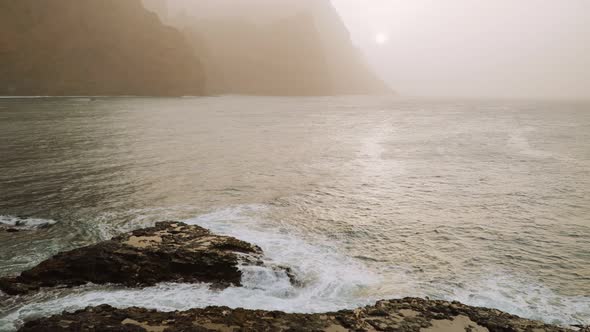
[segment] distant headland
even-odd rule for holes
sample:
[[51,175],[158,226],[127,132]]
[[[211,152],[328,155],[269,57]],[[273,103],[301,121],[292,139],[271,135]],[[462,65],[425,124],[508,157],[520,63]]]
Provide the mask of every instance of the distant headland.
[[[172,96],[220,94],[281,95],[296,96],[358,94],[387,94],[392,92],[367,66],[360,51],[353,46],[347,30],[329,1],[303,1],[293,9],[261,0],[249,2],[247,6],[226,6],[233,9],[223,16],[203,14],[203,10],[214,13],[205,1],[192,3],[191,7],[174,9],[174,1],[150,0],[115,0],[93,1],[55,0],[48,1],[21,0],[4,2],[0,17],[0,96]],[[253,19],[247,12],[268,14]],[[233,1],[223,0],[217,5],[232,5]]]

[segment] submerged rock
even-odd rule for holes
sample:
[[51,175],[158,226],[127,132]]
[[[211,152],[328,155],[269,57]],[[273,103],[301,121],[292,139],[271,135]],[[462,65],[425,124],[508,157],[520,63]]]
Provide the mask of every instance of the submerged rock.
[[181,312],[164,313],[140,308],[117,309],[107,305],[92,307],[73,313],[66,313],[48,318],[28,322],[19,330],[25,332],[48,331],[153,331],[161,332],[184,331],[222,331],[226,332],[249,331],[322,331],[329,332],[362,331],[465,332],[490,332],[525,331],[535,332],[550,331],[571,331],[565,328],[524,319],[492,309],[471,307],[455,302],[436,301],[410,298],[398,300],[380,301],[376,305],[358,309],[321,314],[292,314],[255,310],[233,309],[225,307],[212,307]]
[[160,222],[154,227],[134,231],[97,244],[61,253],[22,273],[16,277],[0,278],[0,290],[10,295],[24,294],[45,287],[72,287],[88,283],[103,284],[111,283],[134,287],[151,286],[161,282],[207,282],[219,287],[226,287],[230,285],[240,285],[241,273],[238,268],[240,254],[253,264],[261,264],[259,259],[262,253],[261,248],[231,237],[215,235],[198,226],[187,225],[179,222]]

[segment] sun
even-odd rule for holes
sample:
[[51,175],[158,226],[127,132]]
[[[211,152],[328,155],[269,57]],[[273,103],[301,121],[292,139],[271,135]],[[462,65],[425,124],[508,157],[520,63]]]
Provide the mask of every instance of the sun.
[[382,45],[387,43],[389,39],[388,35],[384,33],[377,33],[375,36],[375,41],[378,45]]

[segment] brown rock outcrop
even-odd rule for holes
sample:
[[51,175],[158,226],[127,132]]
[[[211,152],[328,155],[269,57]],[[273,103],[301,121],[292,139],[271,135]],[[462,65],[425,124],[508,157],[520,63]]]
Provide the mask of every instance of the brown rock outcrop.
[[238,268],[240,256],[254,264],[260,264],[261,248],[231,237],[215,235],[201,227],[188,225],[178,222],[160,222],[154,227],[134,231],[97,244],[61,253],[20,274],[16,277],[0,278],[0,290],[10,295],[23,294],[37,290],[42,287],[72,287],[89,283],[102,284],[111,283],[134,287],[150,286],[162,282],[207,282],[219,287],[225,287],[231,285],[240,285],[241,273]]
[[142,331],[159,332],[188,331],[220,331],[227,332],[250,331],[316,331],[331,332],[364,331],[440,332],[496,332],[523,331],[536,332],[573,331],[565,328],[524,319],[492,309],[472,307],[455,302],[436,301],[411,298],[397,300],[381,301],[374,305],[363,308],[322,314],[291,314],[256,310],[232,309],[225,307],[212,307],[181,312],[164,313],[140,308],[118,309],[105,305],[28,322],[19,330],[25,332],[52,331],[60,332],[111,331]]

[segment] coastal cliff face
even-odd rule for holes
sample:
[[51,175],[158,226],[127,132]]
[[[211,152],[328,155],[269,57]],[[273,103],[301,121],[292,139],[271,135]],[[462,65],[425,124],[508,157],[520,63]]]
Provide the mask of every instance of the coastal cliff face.
[[300,14],[291,18],[282,20],[265,27],[260,27],[242,19],[200,21],[190,31],[193,41],[204,41],[204,47],[201,51],[207,74],[207,92],[214,94],[282,95],[302,96],[311,95],[330,95],[336,93],[332,86],[332,81],[326,71],[330,64],[319,47],[322,43],[315,34],[313,18],[307,14]]
[[392,93],[391,88],[386,85],[373,71],[369,66],[360,50],[354,46],[347,28],[336,10],[333,6],[330,0],[304,0],[302,3],[306,4],[309,9],[314,15],[318,33],[326,58],[330,60],[329,70],[329,74],[332,80],[332,87],[334,91],[343,94],[371,94]]
[[145,9],[140,0],[54,0],[48,1],[26,0],[0,0],[0,95],[198,95],[203,93],[204,75],[200,62],[193,49],[180,31],[162,24],[157,15]]
[[0,95],[138,95],[171,96],[213,94],[287,95],[387,94],[391,91],[366,65],[362,55],[352,44],[347,29],[328,0],[294,2],[258,0],[246,2],[231,0],[201,1],[166,0],[58,0],[46,1],[24,0],[0,0]]
[[210,1],[156,0],[144,0],[146,6],[160,15],[163,21],[186,32],[202,59],[206,71],[208,92],[215,94],[298,95],[379,94],[387,94],[392,92],[367,66],[360,51],[353,46],[348,31],[329,0],[276,1],[260,0],[247,1],[225,0]]

